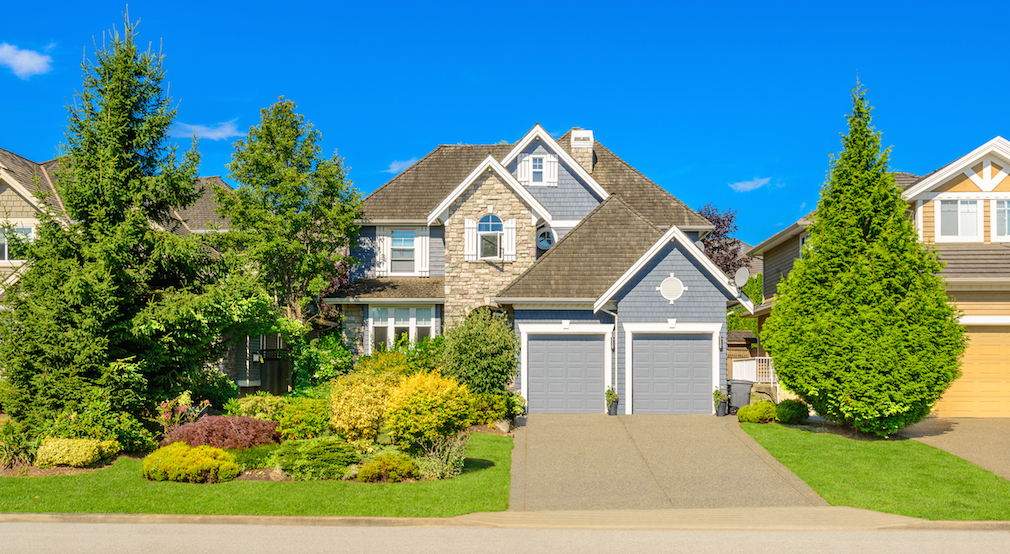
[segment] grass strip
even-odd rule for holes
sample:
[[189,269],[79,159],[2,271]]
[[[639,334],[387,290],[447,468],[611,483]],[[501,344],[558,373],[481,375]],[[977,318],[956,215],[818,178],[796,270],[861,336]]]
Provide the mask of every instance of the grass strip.
[[450,480],[407,483],[375,484],[335,481],[288,482],[240,481],[209,485],[146,481],[140,474],[141,461],[121,457],[113,466],[81,475],[26,478],[14,477],[0,478],[0,512],[51,513],[119,513],[356,516],[450,517],[474,512],[507,510],[508,500],[512,438],[485,434],[473,434],[469,444],[463,474]]
[[832,505],[848,506],[932,520],[1010,520],[1010,482],[947,452],[914,440],[856,440],[832,434],[789,428],[776,424],[761,425],[745,423],[741,427],[774,456]]

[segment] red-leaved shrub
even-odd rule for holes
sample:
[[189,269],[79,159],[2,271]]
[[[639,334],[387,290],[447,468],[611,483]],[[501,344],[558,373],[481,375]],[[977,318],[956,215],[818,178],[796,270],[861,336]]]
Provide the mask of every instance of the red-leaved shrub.
[[164,446],[178,442],[183,442],[194,448],[202,445],[226,449],[244,449],[265,444],[279,442],[280,435],[277,431],[277,422],[261,420],[245,416],[205,416],[196,421],[179,426],[166,435],[160,444]]

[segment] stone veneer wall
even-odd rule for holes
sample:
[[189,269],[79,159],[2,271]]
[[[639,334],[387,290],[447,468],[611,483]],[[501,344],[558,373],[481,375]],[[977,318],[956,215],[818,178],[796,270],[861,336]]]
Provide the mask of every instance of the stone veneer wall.
[[593,156],[594,152],[592,148],[577,148],[573,147],[571,150],[572,154],[575,159],[588,173],[592,174],[593,170]]
[[346,344],[350,346],[351,352],[354,356],[360,356],[364,354],[363,342],[364,328],[364,308],[360,305],[344,305],[342,308],[342,315],[344,316],[343,329],[343,338]]
[[[485,172],[451,206],[445,226],[445,293],[444,322],[447,329],[474,308],[487,305],[495,305],[493,298],[516,277],[535,262],[535,228],[531,218],[530,208],[506,185],[493,172]],[[516,258],[515,262],[489,261],[465,261],[465,219],[477,221],[489,212],[489,205],[492,212],[506,222],[511,219],[516,219]]]

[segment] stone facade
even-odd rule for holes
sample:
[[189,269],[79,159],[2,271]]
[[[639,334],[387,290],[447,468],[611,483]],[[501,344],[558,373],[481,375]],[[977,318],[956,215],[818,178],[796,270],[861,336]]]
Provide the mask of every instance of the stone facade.
[[573,147],[571,150],[574,158],[584,170],[590,174],[593,172],[593,157],[594,153],[592,148],[577,148]]
[[[452,204],[445,225],[445,296],[444,319],[446,327],[450,327],[477,306],[494,306],[494,296],[535,262],[535,228],[529,207],[493,172],[485,172]],[[497,261],[466,261],[464,256],[465,242],[465,220],[478,221],[488,213],[495,213],[504,223],[513,218],[516,222],[516,260],[511,262]]]
[[353,355],[357,357],[364,354],[363,338],[364,336],[364,307],[360,305],[346,305],[342,307],[342,314],[344,318],[342,329],[344,342],[348,345]]

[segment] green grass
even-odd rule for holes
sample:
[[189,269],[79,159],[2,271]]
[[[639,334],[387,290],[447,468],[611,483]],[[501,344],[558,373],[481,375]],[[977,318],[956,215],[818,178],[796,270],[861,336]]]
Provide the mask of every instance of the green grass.
[[1010,520],[1010,482],[956,456],[914,440],[855,440],[836,435],[789,428],[776,424],[742,424],[743,429],[829,503],[933,520]]
[[140,476],[140,460],[121,458],[113,465],[95,472],[79,475],[29,478],[9,477],[0,479],[0,512],[214,514],[279,515],[310,515],[448,517],[479,511],[501,511],[507,509],[510,478],[510,460],[513,443],[511,438],[484,434],[473,434],[469,443],[463,475],[443,481],[385,484],[368,484],[334,481],[288,482],[236,481],[221,484],[205,485],[148,481]]

